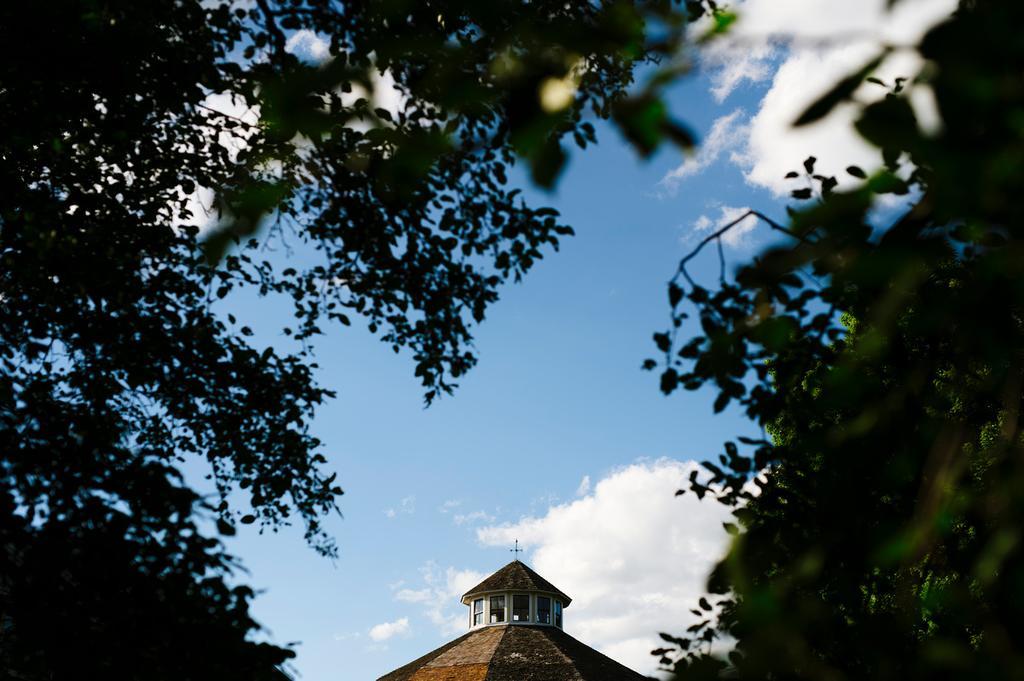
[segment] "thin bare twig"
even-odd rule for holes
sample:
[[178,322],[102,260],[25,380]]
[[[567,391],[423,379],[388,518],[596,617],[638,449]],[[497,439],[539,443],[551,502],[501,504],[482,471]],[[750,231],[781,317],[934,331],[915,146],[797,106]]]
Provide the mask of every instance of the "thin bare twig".
[[703,239],[694,249],[681,260],[674,279],[683,276],[691,286],[697,286],[686,270],[687,263],[698,255],[705,246],[712,241],[718,239],[731,229],[735,227],[749,217],[753,216],[766,223],[772,229],[785,234],[804,243],[808,243],[806,238],[790,230],[758,211],[748,210],[744,214],[728,223]]
[[717,248],[719,260],[720,268],[720,284],[724,284],[725,280],[725,266],[724,248],[722,243],[722,239],[717,239]]

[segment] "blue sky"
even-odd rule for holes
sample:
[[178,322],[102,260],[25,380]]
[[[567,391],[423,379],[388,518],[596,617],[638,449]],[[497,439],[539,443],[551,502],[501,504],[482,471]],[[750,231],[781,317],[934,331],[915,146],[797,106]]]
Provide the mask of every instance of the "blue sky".
[[[707,69],[689,78],[672,92],[673,110],[707,140],[685,171],[680,153],[667,150],[642,163],[610,127],[598,125],[599,145],[576,152],[556,191],[548,195],[523,185],[535,204],[553,205],[578,234],[551,253],[519,284],[506,286],[475,335],[480,361],[455,394],[426,409],[409,357],[395,354],[360,326],[332,328],[318,343],[319,381],[338,395],[320,410],[313,426],[346,493],[341,504],[344,517],[327,523],[342,552],[334,563],[305,546],[300,527],[262,534],[247,526],[228,545],[249,570],[245,580],[261,591],[252,608],[275,642],[300,642],[294,667],[305,681],[360,681],[376,678],[434,648],[464,630],[460,590],[509,561],[513,537],[525,544],[525,560],[576,600],[566,611],[566,631],[645,673],[653,671],[657,630],[682,631],[707,570],[725,545],[721,509],[672,494],[693,461],[717,455],[723,441],[753,430],[734,411],[714,416],[708,391],[662,397],[656,375],[640,371],[640,363],[655,352],[650,335],[668,324],[666,282],[699,233],[734,211],[748,206],[783,216],[781,176],[807,156],[808,145],[839,168],[855,160],[871,168],[873,152],[842,136],[843,119],[806,140],[772,126],[827,87],[829,75],[857,62],[867,46],[845,44],[810,53],[766,41],[710,55]],[[280,326],[288,308],[232,297],[228,311],[268,329]],[[725,252],[732,262],[752,255],[770,236],[755,226]],[[717,276],[717,259],[700,260],[696,272],[711,283]],[[821,66],[818,81],[806,77],[808,63]],[[753,17],[766,0],[747,0]]]

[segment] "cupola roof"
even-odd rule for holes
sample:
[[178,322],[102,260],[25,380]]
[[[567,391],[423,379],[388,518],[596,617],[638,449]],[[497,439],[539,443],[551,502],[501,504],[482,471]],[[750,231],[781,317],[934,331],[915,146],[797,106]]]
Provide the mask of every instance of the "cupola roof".
[[501,591],[543,592],[560,598],[566,607],[572,601],[566,594],[519,560],[514,560],[491,575],[463,595],[462,602],[467,603],[472,597],[490,592]]

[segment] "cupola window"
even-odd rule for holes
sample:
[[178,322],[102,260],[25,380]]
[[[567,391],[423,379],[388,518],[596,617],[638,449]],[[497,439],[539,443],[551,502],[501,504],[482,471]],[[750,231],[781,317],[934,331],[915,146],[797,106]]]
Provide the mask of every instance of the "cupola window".
[[551,624],[551,600],[549,597],[541,596],[537,596],[537,622],[545,624]]
[[512,621],[517,622],[529,622],[530,618],[530,595],[513,595],[512,600]]
[[484,598],[478,598],[473,601],[473,625],[476,626],[483,624],[484,610]]
[[506,607],[504,594],[499,596],[492,596],[490,599],[490,618],[489,622],[492,624],[497,623],[501,623],[506,621],[505,609]]
[[562,628],[562,605],[561,601],[555,600],[554,622],[555,626]]

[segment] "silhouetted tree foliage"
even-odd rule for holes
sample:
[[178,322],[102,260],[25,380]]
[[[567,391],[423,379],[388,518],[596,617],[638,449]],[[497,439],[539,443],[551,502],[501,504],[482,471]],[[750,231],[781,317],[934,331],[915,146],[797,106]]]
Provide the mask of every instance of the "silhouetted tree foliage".
[[[674,327],[654,338],[663,354],[661,385],[665,392],[708,385],[717,388],[716,411],[735,401],[766,433],[765,439],[734,442],[685,490],[735,507],[732,546],[709,579],[708,594],[693,610],[700,620],[683,636],[663,635],[669,646],[659,651],[682,679],[730,678],[769,679],[1015,679],[1024,677],[1024,436],[1021,415],[1024,362],[1024,208],[1024,46],[1019,35],[1024,5],[1008,0],[965,2],[953,18],[930,31],[917,48],[929,64],[920,77],[890,85],[885,99],[862,107],[855,128],[883,152],[885,168],[847,170],[859,185],[840,191],[835,178],[815,174],[815,158],[793,173],[797,206],[782,223],[766,220],[781,238],[711,291],[690,278],[685,259],[669,288]],[[905,93],[925,81],[933,88],[944,125],[934,136],[921,132]],[[850,97],[878,64],[877,59],[836,86],[802,116],[797,125],[810,124]],[[870,209],[889,194],[912,198],[912,207],[889,224],[872,223]],[[691,328],[683,309],[692,309],[701,331],[688,341],[680,334]]]
[[[343,3],[331,0],[56,0],[1,3],[0,20],[0,535],[0,677],[22,679],[251,679],[272,676],[293,651],[252,641],[257,627],[247,613],[252,591],[228,582],[234,565],[213,530],[230,536],[238,522],[275,526],[297,516],[320,552],[336,553],[320,524],[342,493],[309,426],[314,410],[332,394],[314,381],[310,342],[330,323],[350,324],[349,315],[362,315],[389,346],[410,349],[428,402],[451,388],[474,363],[469,336],[504,280],[519,278],[570,230],[550,208],[530,207],[508,182],[511,165],[524,159],[538,185],[552,187],[573,143],[582,149],[596,140],[587,116],[610,118],[643,155],[664,143],[691,144],[687,130],[671,120],[658,94],[673,73],[687,22],[715,9],[713,2],[619,2],[394,0]],[[295,314],[279,347],[256,347],[247,321],[216,312],[215,303],[237,288],[292,300]],[[180,465],[192,458],[208,462],[218,494],[203,498],[181,478]],[[292,54],[294,39],[325,40],[327,54],[315,63]],[[206,192],[215,199],[215,224],[201,234],[196,200]],[[636,66],[657,61],[656,76],[626,96]],[[382,106],[384,74],[394,80],[399,107]],[[286,267],[268,248],[301,254]],[[231,494],[249,503],[228,507]]]

